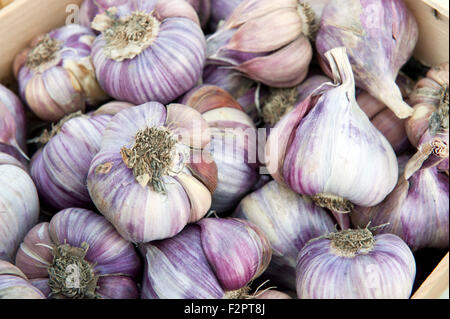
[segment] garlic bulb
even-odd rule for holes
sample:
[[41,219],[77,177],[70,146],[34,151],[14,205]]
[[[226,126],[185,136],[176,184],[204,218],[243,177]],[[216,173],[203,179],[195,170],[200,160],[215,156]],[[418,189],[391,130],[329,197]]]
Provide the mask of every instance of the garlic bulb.
[[174,237],[141,245],[140,250],[145,260],[145,270],[141,297],[147,299],[209,299],[213,298],[234,299],[243,299],[249,292],[249,283],[263,273],[269,264],[272,252],[268,240],[258,227],[247,221],[231,218],[205,218],[195,224],[188,225],[183,231]]
[[[284,116],[271,131],[266,144],[266,164],[270,173],[278,182],[285,183],[297,193],[312,196],[316,203],[338,213],[350,212],[353,205],[373,206],[381,202],[394,188],[398,177],[398,167],[395,153],[387,140],[372,124],[356,102],[354,81],[350,63],[346,55],[346,48],[340,47],[329,51],[326,55],[332,68],[336,84],[328,83],[322,85],[309,97],[289,113]],[[309,114],[304,116],[310,108]]]
[[40,119],[47,121],[57,121],[66,115],[78,111],[86,110],[86,104],[94,106],[107,99],[107,95],[101,89],[96,79],[94,69],[91,60],[91,49],[95,36],[91,30],[80,25],[70,24],[37,37],[31,42],[30,46],[16,56],[14,63],[14,72],[19,83],[20,96]]
[[[53,126],[51,132],[45,131],[37,140],[45,145],[35,153],[30,164],[30,172],[35,182],[40,196],[46,203],[59,210],[72,207],[87,208],[93,207],[92,202],[86,184],[86,180],[91,161],[100,148],[101,139],[106,126],[114,114],[105,114],[91,113],[85,116],[78,112],[65,117],[57,124]],[[132,104],[121,102],[123,108],[132,107]],[[101,113],[103,108],[108,107],[108,103],[97,111]]]
[[197,14],[190,4],[182,0],[169,0],[147,1],[131,0],[122,6],[110,8],[105,13],[97,15],[92,24],[93,29],[101,32],[93,44],[92,57],[98,80],[104,90],[115,99],[140,104],[152,101],[157,101],[161,103],[169,103],[193,87],[200,78],[205,61],[206,44],[204,36],[200,27]]
[[110,299],[132,299],[139,298],[135,280],[140,270],[140,260],[132,244],[123,239],[103,217],[88,210],[76,208],[69,208],[61,211],[52,217],[50,223],[40,223],[29,231],[19,249],[16,258],[16,264],[28,278],[33,279],[37,286],[51,298],[78,299],[93,299],[97,298]]
[[218,176],[218,183],[212,198],[211,209],[221,213],[234,208],[242,197],[249,193],[259,178],[259,167],[258,154],[257,131],[252,119],[244,113],[240,105],[232,97],[229,93],[216,86],[204,85],[191,90],[185,97],[182,103],[190,106],[202,114],[211,129],[211,143],[205,148],[212,156],[217,166]]
[[[365,225],[369,222],[374,226],[390,223],[377,230],[377,234],[392,233],[403,239],[413,251],[423,248],[449,248],[449,176],[438,170],[437,166],[415,168],[418,154],[422,158],[420,151],[410,159],[395,188],[382,203],[374,207],[356,207],[351,214],[352,224],[360,226]],[[419,165],[424,161],[419,159]]]
[[[387,106],[400,118],[406,118],[412,115],[413,111],[409,105],[404,102],[395,80],[400,69],[411,57],[418,39],[418,27],[414,17],[402,0],[363,1],[359,0],[338,0],[329,1],[323,12],[319,31],[316,40],[316,48],[323,59],[325,52],[336,47],[346,46],[355,77],[356,85],[368,92]],[[331,72],[322,59],[322,67],[327,74],[331,74]]]
[[299,299],[409,299],[412,290],[416,272],[416,266],[414,257],[410,249],[398,236],[391,234],[384,234],[373,236],[372,231],[367,228],[362,229],[351,229],[331,234],[311,240],[304,247],[299,253],[297,267],[297,295]]
[[18,148],[19,152],[25,153],[27,149],[26,140],[26,123],[25,110],[23,105],[17,96],[10,90],[6,87],[0,84],[0,143],[6,143],[14,146]]
[[265,274],[277,284],[281,284],[291,290],[295,290],[295,271],[297,255],[306,242],[313,238],[326,234],[334,230],[334,220],[325,210],[315,205],[309,198],[297,194],[288,188],[275,181],[271,181],[261,188],[243,198],[233,216],[239,218],[248,220],[260,228],[266,235],[273,250],[272,260]]
[[109,220],[126,240],[138,243],[142,243],[174,236],[181,231],[186,224],[201,219],[211,207],[211,193],[215,190],[217,183],[217,167],[209,154],[203,149],[210,141],[210,131],[207,123],[198,112],[189,107],[179,104],[171,104],[166,107],[157,102],[150,102],[145,104],[123,110],[113,117],[106,128],[98,151],[91,163],[87,179],[89,193],[98,210]]
[[34,226],[38,221],[39,209],[39,202],[37,190],[31,178],[25,170],[22,164],[13,157],[4,153],[0,153],[0,260],[13,261],[15,255],[20,243],[30,228]]
[[211,18],[210,25],[212,30],[217,30],[220,22],[226,20],[233,12],[237,8],[239,4],[246,0],[225,0],[227,1],[219,0],[211,0]]
[[21,270],[15,266],[8,262],[0,260],[0,299],[45,299],[45,296],[35,287],[31,284]]
[[301,3],[297,0],[246,0],[241,3],[219,29],[207,38],[207,64],[223,65],[243,73],[249,78],[272,87],[292,87],[301,83],[306,78],[313,53],[309,38],[314,31],[314,14],[309,5]]

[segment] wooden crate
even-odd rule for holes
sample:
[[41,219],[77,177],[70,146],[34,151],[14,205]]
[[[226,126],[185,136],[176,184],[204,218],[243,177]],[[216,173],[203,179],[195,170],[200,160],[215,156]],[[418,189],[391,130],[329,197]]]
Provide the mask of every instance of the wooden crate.
[[[71,12],[67,10],[69,5],[79,5],[83,0],[13,0],[0,0],[0,7],[5,6],[0,12],[0,83],[10,86],[14,83],[11,66],[15,55],[28,44],[33,37],[39,34],[47,32],[53,28],[63,25]],[[420,37],[414,55],[419,61],[428,66],[449,61],[449,5],[448,0],[404,0],[416,17],[420,28]],[[447,254],[431,274],[415,292],[411,298],[415,299],[432,298],[448,298],[449,290],[449,254]]]

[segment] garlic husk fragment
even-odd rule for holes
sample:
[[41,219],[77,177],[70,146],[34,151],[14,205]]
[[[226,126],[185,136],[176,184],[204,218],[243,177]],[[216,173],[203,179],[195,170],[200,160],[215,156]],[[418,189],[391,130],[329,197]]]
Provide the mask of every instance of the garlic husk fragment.
[[91,48],[96,35],[89,29],[73,23],[51,31],[47,34],[36,37],[27,48],[16,56],[14,63],[14,72],[19,84],[20,97],[26,102],[34,113],[42,120],[54,122],[71,113],[79,111],[85,111],[86,105],[96,106],[109,98],[100,87],[96,79],[94,68],[91,59]]
[[246,0],[239,4],[230,16],[216,32],[207,37],[207,64],[222,65],[244,73],[247,77],[272,87],[292,87],[301,83],[306,78],[313,53],[312,48],[308,37],[312,35],[314,20],[314,13],[310,7],[295,0]]
[[12,262],[20,243],[28,231],[38,222],[39,208],[39,200],[37,191],[35,185],[22,164],[13,157],[4,153],[0,153],[0,260],[3,260]]
[[0,84],[0,142],[7,143],[17,148],[19,152],[26,153],[27,149],[26,140],[26,122],[25,109],[19,98],[8,88]]
[[97,15],[92,24],[93,29],[102,32],[93,43],[92,58],[96,71],[96,75],[102,88],[115,99],[136,104],[140,104],[152,101],[163,103],[171,102],[196,85],[200,78],[205,61],[206,44],[204,35],[199,25],[198,15],[190,4],[183,0],[157,1],[144,1],[132,0],[121,6],[110,8],[107,12]]
[[243,298],[248,291],[248,286],[252,280],[260,276],[265,270],[269,264],[272,252],[268,241],[264,234],[253,224],[243,220],[231,218],[206,218],[195,224],[189,225],[175,237],[140,245],[140,250],[145,260],[145,271],[141,297],[145,299],[194,299]]
[[248,220],[260,228],[266,235],[270,242],[273,252],[271,263],[265,274],[276,284],[281,284],[291,290],[295,290],[295,274],[296,260],[298,253],[307,241],[335,230],[335,224],[333,218],[322,208],[316,205],[308,197],[297,194],[288,188],[274,181],[270,182],[242,199],[233,216],[239,218]]
[[21,270],[12,264],[6,261],[0,260],[0,299],[46,299],[39,289],[35,288],[28,280]]
[[410,297],[412,290],[416,272],[416,266],[414,256],[404,241],[394,234],[384,234],[373,236],[370,228],[363,229],[351,229],[328,235],[314,239],[307,243],[298,255],[297,272],[297,295],[299,299],[406,299]]
[[338,213],[350,212],[353,205],[373,206],[381,202],[394,188],[398,178],[398,169],[397,160],[392,147],[386,139],[372,124],[356,102],[353,75],[345,48],[341,47],[329,51],[326,55],[332,67],[336,84],[328,83],[322,85],[309,97],[281,119],[271,131],[266,144],[266,165],[270,173],[278,182],[286,184],[297,193],[312,196],[316,203]]
[[404,102],[395,80],[400,69],[411,57],[418,39],[418,26],[414,16],[406,6],[403,0],[388,0],[369,2],[358,0],[340,0],[336,1],[329,1],[323,12],[319,31],[316,40],[316,47],[322,59],[322,67],[327,74],[331,74],[330,70],[325,64],[325,53],[334,47],[346,46],[355,77],[356,85],[381,101],[388,107],[400,118],[406,118],[412,115],[413,111],[409,105]]
[[256,126],[250,117],[246,115],[239,103],[226,91],[216,86],[204,85],[193,89],[185,96],[182,103],[188,105],[202,114],[205,121],[209,124],[211,133],[211,140],[206,149],[212,156],[217,166],[218,178],[218,183],[212,198],[211,209],[219,213],[225,212],[235,207],[243,196],[249,193],[259,178],[258,142],[258,138]]
[[[387,197],[382,203],[373,207],[362,207],[356,206],[354,212],[351,213],[352,224],[359,226],[366,225],[370,221],[372,226],[376,226],[388,223],[385,227],[376,230],[376,234],[393,233],[403,239],[413,251],[425,248],[449,248],[449,180],[448,175],[438,170],[437,162],[430,167],[426,167],[427,160],[423,161],[423,157],[420,149],[417,154],[409,159],[395,189]],[[422,160],[416,163],[419,156]],[[431,153],[430,157],[435,156]]]
[[106,128],[98,151],[91,163],[87,179],[89,193],[98,210],[110,221],[124,238],[135,243],[143,243],[175,236],[189,223],[201,219],[209,210],[211,203],[211,193],[215,190],[217,183],[217,167],[208,152],[204,150],[210,141],[210,129],[206,122],[198,112],[187,106],[179,104],[172,104],[165,106],[156,102],[151,102],[123,110],[113,117]]
[[69,208],[61,211],[52,217],[50,223],[40,223],[28,232],[17,253],[15,263],[47,297],[60,299],[138,299],[138,291],[135,281],[140,270],[140,263],[139,258],[133,246],[119,235],[108,221],[101,216],[91,211],[77,208]]

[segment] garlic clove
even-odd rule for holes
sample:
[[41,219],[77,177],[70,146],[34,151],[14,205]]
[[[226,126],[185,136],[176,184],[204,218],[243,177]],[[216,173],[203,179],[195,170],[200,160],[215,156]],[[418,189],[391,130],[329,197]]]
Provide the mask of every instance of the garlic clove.
[[26,279],[26,277],[24,273],[18,268],[14,265],[6,261],[0,260],[0,276],[3,275],[12,275],[20,277]]
[[283,292],[275,290],[266,290],[261,293],[257,293],[255,297],[255,299],[293,299],[291,296]]
[[197,179],[184,173],[180,173],[175,177],[178,182],[183,186],[186,193],[189,198],[191,208],[191,212],[189,222],[190,223],[196,222],[205,216],[211,206],[211,194],[208,188],[201,182]]
[[117,275],[119,276],[103,276],[98,279],[98,288],[96,292],[101,298],[106,299],[139,299],[139,293],[135,281],[129,277]]
[[[249,21],[236,31],[226,47],[229,50],[236,50],[244,52],[270,52],[290,43],[290,42],[294,40],[301,34],[302,26],[302,21],[299,15],[296,11],[289,8],[281,8],[270,12],[262,16],[253,19]],[[274,23],[274,21],[277,21],[277,25],[272,28],[265,30],[269,32],[257,32],[267,26]]]
[[192,174],[194,176],[200,180],[209,190],[212,195],[214,193],[218,183],[218,171],[217,166],[212,156],[209,152],[205,151],[193,150],[191,158],[197,159],[186,164],[187,167]]
[[[272,253],[269,243],[264,234],[253,224],[237,219],[226,219],[222,220],[211,218],[207,218],[198,222],[201,228],[202,247],[208,260],[224,290],[231,291],[239,289],[246,286],[251,280],[259,276],[268,267]],[[240,240],[235,240],[235,238],[240,238]]]
[[[256,81],[263,82],[267,85],[274,87],[291,87],[299,84],[307,77],[308,69],[305,65],[309,65],[312,58],[313,52],[312,48],[307,37],[301,35],[300,37],[283,48],[267,56],[257,57],[249,60],[234,68],[235,69],[246,74],[251,74],[251,78]],[[298,62],[303,60],[303,64]]]
[[211,127],[234,128],[232,127],[241,125],[244,127],[254,128],[255,126],[252,120],[241,110],[229,107],[218,107],[218,108],[210,110],[202,114],[204,119],[208,122]]
[[183,104],[188,105],[192,107],[202,114],[214,109],[225,106],[230,108],[234,108],[239,110],[243,109],[242,108],[237,101],[226,91],[214,85],[203,85],[192,90],[188,92],[185,96],[182,101]]
[[[199,17],[197,13],[194,9],[187,1],[171,0],[158,1],[156,5],[154,10],[157,12],[157,16],[161,21],[168,18],[176,17],[180,17],[189,19],[193,21],[200,26],[200,22]],[[152,10],[152,6],[149,5],[149,10]]]
[[127,102],[119,101],[113,101],[103,105],[93,112],[93,115],[115,115],[121,111],[125,109],[132,107],[136,105]]

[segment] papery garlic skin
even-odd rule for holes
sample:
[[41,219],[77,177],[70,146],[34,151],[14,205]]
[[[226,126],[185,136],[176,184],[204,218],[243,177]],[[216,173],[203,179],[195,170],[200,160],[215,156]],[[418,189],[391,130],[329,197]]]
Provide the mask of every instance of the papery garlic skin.
[[227,92],[217,86],[206,85],[195,88],[187,93],[182,102],[200,112],[210,127],[211,135],[211,141],[206,149],[212,156],[217,166],[218,176],[218,183],[212,198],[211,209],[221,213],[234,208],[242,197],[249,193],[259,178],[259,164],[257,147],[258,147],[256,126],[250,117],[246,115],[239,103]]
[[406,118],[412,115],[413,111],[411,107],[403,101],[400,90],[396,84],[395,80],[400,69],[411,57],[418,39],[418,25],[413,15],[406,6],[403,0],[387,0],[377,1],[355,0],[340,0],[336,1],[329,1],[323,12],[319,31],[316,40],[316,47],[323,60],[321,61],[324,71],[330,74],[330,70],[325,64],[325,53],[334,47],[346,46],[355,77],[356,85],[365,90],[388,106],[399,118]]
[[[281,119],[270,133],[266,146],[266,165],[274,179],[287,185],[297,193],[315,197],[321,205],[325,202],[331,203],[327,207],[338,212],[349,212],[351,204],[373,206],[381,202],[394,188],[398,178],[398,168],[396,156],[389,142],[372,124],[356,102],[353,75],[350,64],[345,52],[345,48],[340,47],[327,52],[327,56],[332,66],[337,84],[324,84],[302,103]],[[311,109],[307,115],[303,117],[307,109]]]
[[[164,104],[172,101],[193,87],[200,78],[205,61],[206,44],[204,36],[200,27],[197,14],[190,4],[183,0],[157,1],[144,1],[132,0],[108,13],[97,15],[93,23],[93,28],[102,32],[96,39],[93,45],[92,58],[96,71],[96,75],[102,88],[115,99],[140,104],[152,101],[157,101]],[[145,21],[145,30],[138,29],[140,20]],[[125,35],[120,38],[121,33]]]
[[145,299],[194,299],[243,298],[246,286],[255,278],[261,275],[268,266],[271,256],[271,248],[264,234],[253,224],[238,219],[204,218],[197,224],[189,225],[180,233],[174,237],[141,245],[140,250],[145,259],[145,271],[141,297]]
[[89,29],[73,23],[51,31],[47,34],[36,37],[31,43],[29,48],[18,54],[14,62],[14,72],[19,83],[19,90],[21,98],[26,102],[34,113],[41,119],[45,121],[56,121],[69,114],[78,111],[85,111],[87,105],[95,106],[108,98],[97,82],[93,65],[91,59],[91,48],[96,35]]
[[309,242],[299,253],[297,267],[297,295],[299,299],[408,299],[411,294],[416,272],[416,266],[413,254],[406,244],[398,236],[391,234],[382,234],[373,237],[373,242],[368,248],[364,247],[349,255],[344,255],[333,246],[333,241],[326,238],[320,238]]
[[[138,299],[138,291],[135,281],[140,269],[140,263],[139,258],[133,246],[119,235],[108,221],[101,216],[91,211],[77,208],[69,208],[61,211],[52,217],[50,223],[40,223],[28,232],[16,255],[16,265],[50,298],[64,298],[69,299],[90,298],[113,299]],[[60,273],[56,265],[63,265],[67,261],[55,254],[65,245],[69,247],[66,253],[77,266],[82,262],[83,267],[89,267],[89,272],[83,273],[93,286],[83,286],[85,282],[80,280],[80,287],[71,286],[64,284],[71,280],[70,272]],[[80,251],[84,251],[85,255],[81,260],[74,258]],[[59,282],[57,276],[62,276],[63,282]]]
[[220,22],[225,20],[231,15],[238,5],[245,0],[229,0],[225,1],[221,0],[211,0],[211,18],[210,25],[213,30],[217,30]]
[[[214,161],[209,161],[208,153],[203,150],[210,140],[210,131],[208,125],[198,112],[187,106],[179,104],[171,104],[166,107],[156,102],[151,102],[123,110],[113,117],[106,128],[99,151],[92,160],[87,179],[89,193],[98,210],[110,221],[124,238],[135,243],[142,243],[174,236],[181,231],[186,224],[201,219],[209,210],[211,203],[211,193],[215,190],[217,183],[217,168]],[[130,158],[126,158],[134,147],[139,147],[141,151],[155,154],[170,153],[164,161],[164,169],[138,167],[147,160],[147,156],[137,156],[134,163],[138,163],[135,169],[130,167],[134,160]],[[153,138],[151,134],[161,134],[163,139]],[[148,138],[144,143],[139,136]],[[161,140],[168,144],[160,145]],[[141,168],[145,171],[139,174]],[[168,150],[166,145],[171,145]]]
[[259,227],[267,236],[273,251],[272,261],[265,273],[270,278],[290,289],[295,291],[295,271],[297,255],[306,242],[313,238],[332,232],[335,228],[335,223],[331,215],[322,208],[314,204],[312,200],[295,193],[287,187],[275,181],[271,181],[261,188],[242,199],[233,216],[239,218],[248,220]]
[[[7,143],[19,148],[21,152],[25,153],[27,149],[26,138],[26,123],[25,108],[20,100],[10,89],[0,84],[0,142]],[[8,127],[12,130],[8,133]]]
[[36,188],[31,178],[23,167],[23,165],[12,157],[0,152],[0,260],[13,261],[15,255],[20,243],[30,228],[32,228],[38,221],[39,209],[39,200]]
[[31,284],[23,273],[19,268],[8,262],[0,260],[0,299],[46,299],[44,295],[36,288]]
[[310,7],[302,4],[297,0],[282,0],[274,1],[246,0],[239,4],[230,16],[216,32],[207,38],[207,65],[223,65],[243,73],[249,78],[272,87],[292,87],[301,83],[306,78],[313,53],[309,38],[311,32],[314,14]]

